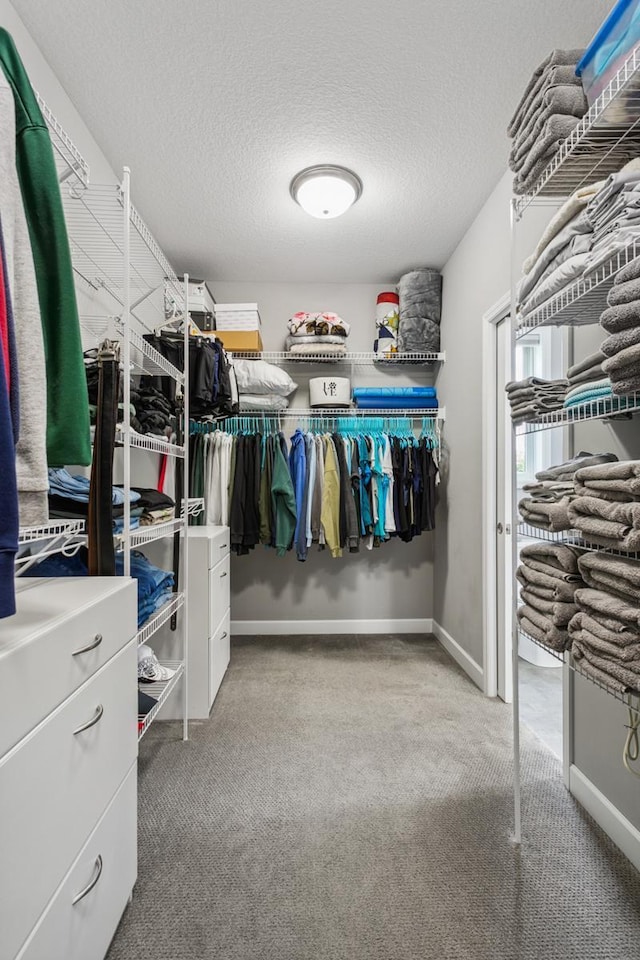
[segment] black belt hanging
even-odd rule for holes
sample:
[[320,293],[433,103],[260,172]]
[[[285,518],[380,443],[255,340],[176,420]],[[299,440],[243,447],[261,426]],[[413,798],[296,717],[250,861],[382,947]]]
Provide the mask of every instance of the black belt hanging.
[[[115,553],[113,533],[112,499],[113,465],[119,391],[119,344],[106,339],[100,346],[97,357],[99,378],[93,457],[91,470],[87,527],[88,547],[88,568],[90,576],[115,576]],[[128,417],[128,410],[123,414]]]

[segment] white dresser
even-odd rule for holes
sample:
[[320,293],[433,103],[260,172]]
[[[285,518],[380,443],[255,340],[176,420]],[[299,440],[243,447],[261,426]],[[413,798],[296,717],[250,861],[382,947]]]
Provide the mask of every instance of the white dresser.
[[230,539],[228,527],[202,526],[190,528],[188,539],[189,561],[188,640],[188,664],[187,671],[189,716],[195,719],[207,718],[229,663],[230,656]]
[[137,860],[137,654],[136,643],[137,603],[135,582],[120,578],[63,578],[18,580],[17,616],[0,622],[0,950],[0,960],[103,960],[136,880]]

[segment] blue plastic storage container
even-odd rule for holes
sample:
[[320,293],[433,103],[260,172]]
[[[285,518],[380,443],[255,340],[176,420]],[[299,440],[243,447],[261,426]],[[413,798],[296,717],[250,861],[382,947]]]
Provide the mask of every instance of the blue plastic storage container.
[[576,67],[576,74],[582,79],[583,87],[590,107],[617,73],[636,46],[640,45],[640,0],[619,0],[599,29]]

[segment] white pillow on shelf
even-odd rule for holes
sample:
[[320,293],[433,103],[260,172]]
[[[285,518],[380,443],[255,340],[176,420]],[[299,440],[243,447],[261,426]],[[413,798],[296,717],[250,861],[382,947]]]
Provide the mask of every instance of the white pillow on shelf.
[[257,395],[275,394],[281,397],[286,397],[295,391],[298,385],[294,382],[286,371],[261,359],[251,360],[253,359],[233,358],[233,364],[238,384],[239,393]]
[[278,411],[287,409],[289,405],[288,398],[275,394],[240,394],[239,400],[240,408],[240,412],[255,410],[258,411]]

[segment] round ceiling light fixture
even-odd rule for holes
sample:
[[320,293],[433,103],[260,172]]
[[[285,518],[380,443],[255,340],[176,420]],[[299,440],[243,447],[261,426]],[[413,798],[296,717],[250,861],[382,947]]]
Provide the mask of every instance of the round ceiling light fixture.
[[349,169],[334,165],[316,165],[307,168],[298,173],[291,182],[290,188],[291,196],[309,215],[322,219],[331,219],[343,214],[357,201],[362,193],[363,186],[359,177]]

